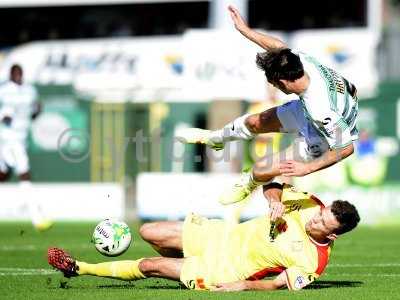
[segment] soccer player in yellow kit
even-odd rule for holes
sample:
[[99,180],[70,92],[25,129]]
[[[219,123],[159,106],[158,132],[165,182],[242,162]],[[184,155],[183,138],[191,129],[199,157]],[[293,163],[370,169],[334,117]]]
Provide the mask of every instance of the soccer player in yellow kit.
[[[222,220],[209,219],[192,214],[188,215],[184,222],[157,222],[144,224],[140,230],[141,238],[149,242],[163,257],[142,258],[134,261],[119,261],[94,264],[90,264],[76,260],[63,250],[58,248],[49,248],[48,253],[48,263],[63,272],[65,276],[91,275],[128,280],[143,279],[149,277],[160,277],[180,281],[188,288],[218,291],[261,290],[274,290],[286,287],[290,290],[298,290],[308,285],[321,275],[328,263],[332,242],[340,235],[355,228],[360,219],[356,208],[347,201],[338,200],[326,207],[312,194],[296,191],[292,186],[273,183],[264,187],[264,194],[269,201],[271,210],[269,216],[263,216],[235,225],[228,224]],[[276,276],[273,280],[262,280],[266,276]],[[271,230],[272,221],[276,224]]]

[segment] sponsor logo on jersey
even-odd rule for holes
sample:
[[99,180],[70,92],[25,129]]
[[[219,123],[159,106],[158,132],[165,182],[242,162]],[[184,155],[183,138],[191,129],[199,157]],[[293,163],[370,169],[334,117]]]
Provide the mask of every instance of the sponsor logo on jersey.
[[298,276],[295,281],[294,286],[296,289],[300,289],[306,286],[307,284],[307,282],[305,278],[301,276]]

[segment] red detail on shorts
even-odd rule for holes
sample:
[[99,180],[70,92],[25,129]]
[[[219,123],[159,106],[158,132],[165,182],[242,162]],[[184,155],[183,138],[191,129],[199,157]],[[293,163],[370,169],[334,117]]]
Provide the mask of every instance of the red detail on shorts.
[[321,208],[325,208],[325,204],[324,206],[323,202],[313,195],[311,195],[310,199],[314,200]]
[[197,285],[199,288],[204,289],[205,289],[204,280],[202,278],[198,278],[197,280],[196,278]]
[[268,276],[278,275],[279,274],[285,270],[287,268],[281,267],[277,267],[273,268],[267,268],[260,271],[252,275],[248,278],[246,279],[249,280],[253,281],[256,280],[260,280]]

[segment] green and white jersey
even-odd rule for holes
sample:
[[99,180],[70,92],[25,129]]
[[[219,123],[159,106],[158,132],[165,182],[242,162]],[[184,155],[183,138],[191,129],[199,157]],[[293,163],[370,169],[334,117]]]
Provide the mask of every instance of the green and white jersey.
[[292,52],[298,54],[306,72],[310,79],[310,84],[306,91],[301,95],[299,95],[304,111],[305,116],[326,139],[331,149],[340,148],[347,146],[353,141],[358,139],[358,131],[356,127],[356,123],[358,111],[358,104],[355,86],[333,70],[325,66],[319,62],[313,57],[300,52]]

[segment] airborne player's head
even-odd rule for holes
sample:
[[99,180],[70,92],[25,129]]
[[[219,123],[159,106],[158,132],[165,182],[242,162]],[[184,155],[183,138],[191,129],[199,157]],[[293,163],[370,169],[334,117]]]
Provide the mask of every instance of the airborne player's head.
[[337,200],[330,205],[324,208],[319,211],[310,221],[306,223],[306,230],[310,236],[318,240],[324,239],[335,240],[337,236],[345,233],[355,228],[360,220],[356,207],[347,201]]
[[256,63],[259,68],[263,70],[268,81],[270,83],[275,87],[279,89],[286,94],[294,93],[298,93],[298,88],[296,85],[296,81],[305,75],[304,68],[299,56],[295,54],[288,48],[281,48],[279,49],[271,50],[266,52],[258,53],[256,57]]

